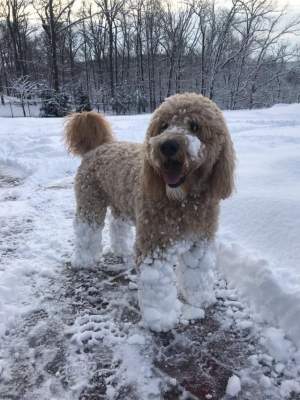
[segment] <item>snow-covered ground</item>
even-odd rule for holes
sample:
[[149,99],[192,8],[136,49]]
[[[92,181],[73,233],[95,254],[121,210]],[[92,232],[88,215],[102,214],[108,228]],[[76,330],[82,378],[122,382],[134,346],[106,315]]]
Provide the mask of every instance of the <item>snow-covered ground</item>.
[[228,112],[226,116],[234,141],[238,157],[237,180],[237,193],[223,205],[221,222],[220,241],[227,242],[221,251],[221,266],[228,277],[260,312],[270,320],[275,320],[300,347],[300,186],[300,105],[278,105],[268,110]]
[[[8,96],[4,96],[4,100],[5,104],[3,105],[0,101],[0,117],[22,117],[24,116],[24,112],[23,110],[19,99],[15,97]],[[40,112],[40,105],[38,101],[30,100],[26,100],[24,105],[25,111],[26,116],[33,117],[38,117]]]
[[[164,365],[168,365],[162,348],[167,336],[155,336],[139,327],[136,303],[135,278],[131,263],[124,265],[113,259],[105,259],[103,270],[75,277],[68,267],[73,245],[72,221],[74,209],[72,182],[79,160],[69,156],[64,149],[62,138],[63,121],[59,119],[12,119],[0,118],[0,395],[1,399],[132,399],[182,398],[180,396],[162,397],[162,385],[174,387],[174,376],[185,387],[173,368],[166,369],[155,359],[157,346]],[[239,343],[246,341],[247,345],[243,352],[244,362],[227,365],[229,377],[225,398],[236,396],[241,399],[296,399],[300,391],[300,189],[300,105],[278,105],[266,110],[225,112],[237,153],[237,175],[236,192],[232,198],[223,203],[218,238],[218,263],[220,278],[216,291],[219,302],[215,313],[222,329],[240,333]],[[111,124],[121,140],[142,141],[150,115],[109,117]],[[201,322],[185,332],[175,332],[176,352],[188,345],[183,341],[191,338],[201,326]],[[207,398],[219,399],[220,393],[206,391]],[[98,392],[98,398],[88,394],[89,387]],[[104,235],[105,246],[110,247],[107,229]],[[200,346],[212,335],[209,330]],[[188,386],[188,390],[195,395],[197,391]],[[226,369],[224,360],[219,365]],[[106,299],[98,293],[105,293]]]

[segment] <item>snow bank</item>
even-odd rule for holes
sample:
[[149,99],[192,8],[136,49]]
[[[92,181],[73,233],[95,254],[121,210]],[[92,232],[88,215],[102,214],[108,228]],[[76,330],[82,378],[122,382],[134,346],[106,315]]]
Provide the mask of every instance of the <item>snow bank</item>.
[[248,302],[264,319],[277,325],[300,347],[300,263],[300,167],[300,137],[299,133],[300,119],[300,105],[294,105],[278,105],[270,109],[262,110],[225,112],[225,114],[237,153],[236,191],[235,195],[223,203],[221,209],[219,240],[220,245],[219,266],[230,283],[235,286]]
[[230,284],[238,288],[239,292],[244,298],[266,321],[277,324],[282,327],[288,336],[300,347],[300,293],[292,293],[287,290],[284,285],[277,280],[272,270],[272,266],[266,259],[259,259],[253,254],[236,244],[223,242],[219,243],[218,260],[218,267],[224,273]]

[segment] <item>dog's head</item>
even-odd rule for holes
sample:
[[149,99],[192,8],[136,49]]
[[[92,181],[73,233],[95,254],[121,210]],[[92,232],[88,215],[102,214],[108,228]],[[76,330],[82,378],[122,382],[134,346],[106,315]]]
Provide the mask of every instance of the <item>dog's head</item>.
[[193,93],[173,95],[165,100],[154,113],[147,132],[145,144],[146,150],[145,164],[144,169],[146,189],[149,194],[156,198],[162,193],[166,193],[171,198],[184,198],[189,191],[210,191],[212,198],[223,199],[229,196],[233,190],[234,154],[232,142],[221,111],[215,104],[207,98]]

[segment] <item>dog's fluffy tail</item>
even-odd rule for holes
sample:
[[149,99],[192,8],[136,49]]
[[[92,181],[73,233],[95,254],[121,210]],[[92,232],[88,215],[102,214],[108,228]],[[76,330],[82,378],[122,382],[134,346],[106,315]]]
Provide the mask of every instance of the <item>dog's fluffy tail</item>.
[[103,144],[113,142],[114,140],[113,134],[109,123],[101,114],[94,112],[83,112],[81,113],[76,113],[70,114],[67,118],[65,126],[65,141],[67,148],[72,154],[81,156],[90,151]]

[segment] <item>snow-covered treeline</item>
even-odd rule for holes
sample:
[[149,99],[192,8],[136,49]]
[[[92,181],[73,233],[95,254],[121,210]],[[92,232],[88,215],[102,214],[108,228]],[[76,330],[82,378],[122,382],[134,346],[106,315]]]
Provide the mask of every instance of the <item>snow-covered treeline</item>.
[[[299,55],[292,36],[300,31],[300,16],[289,15],[287,9],[280,9],[270,0],[231,0],[225,4],[212,0],[190,0],[178,3],[161,0],[92,0],[88,2],[69,0],[0,0],[0,89],[2,104],[6,102],[4,95],[20,97],[23,108],[24,98],[19,82],[35,82],[25,99],[29,100],[35,96],[41,98],[42,106],[52,95],[54,102],[63,103],[63,108],[79,108],[83,97],[85,104],[91,102],[92,106],[103,110],[121,113],[151,111],[167,96],[175,92],[190,91],[200,92],[215,100],[220,106],[227,109],[264,107],[281,102],[298,102],[300,87]],[[57,93],[63,93],[68,99],[57,97]]]

